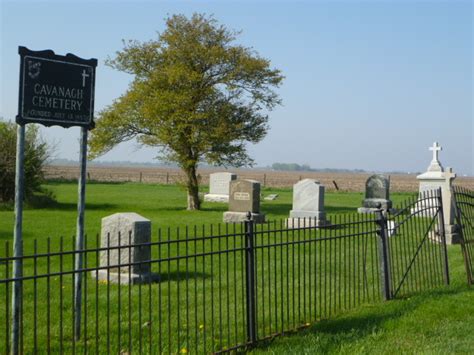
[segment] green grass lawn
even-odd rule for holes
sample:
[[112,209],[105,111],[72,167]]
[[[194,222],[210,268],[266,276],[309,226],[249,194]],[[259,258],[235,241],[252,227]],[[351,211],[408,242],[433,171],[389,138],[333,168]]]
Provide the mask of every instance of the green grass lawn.
[[[175,185],[160,185],[129,183],[117,184],[107,184],[91,183],[87,185],[86,198],[85,230],[88,235],[92,236],[100,232],[101,218],[117,212],[135,212],[144,216],[152,221],[152,229],[155,233],[160,228],[197,225],[222,223],[222,213],[227,210],[227,204],[203,202],[202,211],[186,211],[186,193],[183,188]],[[59,236],[70,237],[74,235],[76,230],[77,206],[77,185],[72,183],[50,183],[45,187],[55,194],[57,202],[44,207],[30,208],[26,207],[24,212],[23,237],[27,248],[33,238],[43,239],[50,236],[54,242]],[[264,196],[275,192],[280,196],[274,201],[261,200],[261,211],[266,214],[268,220],[283,219],[288,217],[292,202],[292,189],[270,189],[264,188],[262,192]],[[360,206],[363,199],[363,193],[344,193],[326,193],[325,200],[326,211],[330,214],[338,213],[353,212]],[[12,240],[14,216],[12,211],[0,210],[0,241]],[[396,193],[391,196],[395,204],[404,200],[414,193]],[[208,191],[205,186],[201,192]]]
[[[194,236],[240,232],[240,226],[228,227],[222,223],[222,214],[226,209],[226,204],[204,202],[202,211],[186,211],[186,193],[180,187],[172,185],[125,184],[87,184],[86,229],[89,247],[95,247],[101,218],[116,212],[137,212],[152,221],[153,241],[180,240],[179,243],[157,245],[152,248],[153,258],[173,258],[153,265],[153,271],[167,276],[158,284],[131,287],[100,283],[89,277],[85,278],[86,286],[88,331],[78,344],[72,343],[72,275],[60,276],[25,282],[25,347],[31,351],[33,339],[37,339],[39,349],[48,350],[47,338],[51,338],[51,352],[78,350],[104,353],[109,342],[113,353],[125,350],[132,345],[135,352],[209,352],[225,348],[245,341],[242,240],[233,235],[215,240],[196,240],[186,243],[186,239]],[[365,288],[363,279],[352,279],[355,270],[359,273],[362,264],[351,262],[375,250],[376,244],[361,239],[347,239],[337,245],[334,240],[256,250],[258,276],[257,286],[259,334],[275,333],[278,324],[285,330],[308,324],[308,329],[260,345],[255,352],[298,353],[323,353],[466,352],[474,348],[474,337],[472,333],[474,299],[472,291],[466,286],[461,254],[458,246],[449,247],[452,286],[408,295],[401,299],[381,303],[377,288],[378,278],[374,275],[367,281],[376,287]],[[56,195],[57,202],[41,208],[26,208],[24,215],[25,254],[32,254],[36,243],[38,251],[58,250],[62,241],[65,250],[70,250],[75,232],[77,188],[75,184],[51,183],[46,186]],[[334,217],[355,212],[364,197],[361,193],[326,193],[326,211]],[[291,206],[291,189],[264,189],[262,194],[279,193],[276,201],[262,201],[261,209],[267,216],[267,220],[287,219]],[[42,258],[35,272],[70,270],[73,261],[71,256]],[[257,244],[291,242],[311,237],[304,233],[283,233],[266,239],[265,233],[257,238]],[[7,242],[12,240],[13,212],[2,210],[0,214],[0,241]],[[181,259],[175,256],[234,248],[234,252]],[[341,289],[350,297],[347,304],[344,299],[327,305],[327,300]],[[0,318],[5,314],[6,287],[0,284]],[[5,326],[3,320],[0,324],[0,354],[4,348]],[[392,194],[395,205],[414,194]],[[95,266],[99,253],[91,252],[86,266]],[[25,275],[35,273],[33,261],[25,262]],[[377,266],[375,257],[368,257],[369,269]],[[5,276],[5,267],[0,264],[0,278]],[[327,232],[320,231],[313,236],[320,239]],[[0,255],[5,255],[4,247],[0,243]],[[333,253],[334,259],[324,257],[328,253]],[[194,225],[207,227],[193,230]],[[36,338],[32,324],[37,325]],[[328,282],[328,287],[322,287],[321,282]]]
[[318,353],[351,354],[472,354],[474,347],[474,337],[471,330],[474,323],[474,291],[464,286],[454,286],[431,292],[424,292],[406,299],[365,305],[329,320],[324,320],[300,332],[276,339],[260,346],[251,352],[258,353],[287,354],[314,354]]
[[254,349],[253,353],[290,354],[309,354],[320,353],[343,354],[363,354],[367,353],[388,354],[472,354],[474,350],[474,335],[471,330],[474,323],[474,289],[466,285],[466,276],[459,246],[449,246],[451,285],[436,290],[423,292],[399,299],[364,305],[336,316],[332,319],[323,320],[299,332],[283,337],[278,337]]

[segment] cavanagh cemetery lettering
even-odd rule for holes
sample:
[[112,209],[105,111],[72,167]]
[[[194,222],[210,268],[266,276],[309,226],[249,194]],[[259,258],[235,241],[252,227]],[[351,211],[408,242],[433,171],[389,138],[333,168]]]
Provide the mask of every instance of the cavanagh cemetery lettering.
[[21,58],[20,73],[19,113],[17,117],[17,123],[21,124],[30,123],[39,123],[47,126],[56,125],[65,127],[78,126],[93,128],[95,72],[98,60],[94,59],[86,60],[71,54],[64,56],[56,55],[52,50],[38,51],[32,51],[24,47],[19,47],[19,53]]

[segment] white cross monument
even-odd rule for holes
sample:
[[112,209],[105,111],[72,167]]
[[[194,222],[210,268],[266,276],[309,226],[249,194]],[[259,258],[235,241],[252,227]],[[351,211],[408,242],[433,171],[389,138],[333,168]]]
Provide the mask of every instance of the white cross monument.
[[438,154],[442,149],[438,142],[434,142],[432,147],[428,148],[433,152],[433,157],[429,167],[428,166],[428,171],[434,171],[443,172],[444,170],[441,164],[438,159]]
[[[425,216],[434,214],[438,205],[437,200],[428,200],[422,198],[427,191],[433,191],[441,188],[444,221],[445,225],[444,227],[446,238],[446,242],[449,244],[459,243],[458,227],[455,221],[454,207],[451,189],[453,181],[456,176],[452,168],[448,167],[444,169],[438,159],[438,155],[442,148],[438,142],[434,142],[432,147],[428,149],[433,152],[433,158],[426,172],[416,177],[419,182],[419,192],[421,200],[418,201],[412,209],[412,213],[416,213],[421,216]],[[432,241],[439,237],[433,237]],[[433,209],[429,209],[432,205]]]

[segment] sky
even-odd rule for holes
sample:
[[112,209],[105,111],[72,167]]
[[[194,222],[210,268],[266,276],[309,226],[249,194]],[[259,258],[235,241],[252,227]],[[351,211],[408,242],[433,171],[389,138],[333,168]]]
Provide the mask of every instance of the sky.
[[[18,111],[19,45],[35,50],[52,49],[58,54],[73,53],[83,58],[97,58],[95,109],[96,113],[124,93],[133,77],[105,66],[104,61],[123,48],[121,39],[151,40],[165,28],[165,18],[176,13],[190,15],[195,12],[211,14],[228,28],[242,31],[235,42],[252,48],[264,57],[270,59],[272,67],[280,69],[286,78],[278,92],[284,104],[269,113],[270,130],[264,140],[247,148],[259,167],[268,166],[275,162],[307,164],[314,168],[340,168],[384,171],[423,172],[428,166],[433,154],[427,149],[437,140],[441,145],[440,161],[460,175],[474,175],[473,66],[473,5],[471,1],[411,1],[405,0],[355,1],[79,1],[0,1],[0,117],[13,121]],[[55,158],[79,160],[79,128],[42,128],[42,134],[55,148]],[[152,162],[157,153],[152,149],[139,147],[134,141],[120,145],[97,160],[118,161]]]

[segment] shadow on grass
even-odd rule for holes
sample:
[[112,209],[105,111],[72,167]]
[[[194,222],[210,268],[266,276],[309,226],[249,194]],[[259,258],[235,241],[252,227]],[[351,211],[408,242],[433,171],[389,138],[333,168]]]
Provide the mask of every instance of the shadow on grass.
[[198,272],[192,272],[174,271],[176,272],[165,273],[159,274],[159,282],[166,282],[177,281],[182,282],[187,280],[207,279],[211,278],[211,275],[206,273]]
[[289,212],[292,208],[291,204],[286,203],[269,203],[267,204],[262,204],[261,207],[261,211],[266,214],[285,215],[289,214]]
[[[11,231],[7,231],[7,232],[0,231],[0,241],[12,241],[13,239],[13,225]],[[0,246],[0,255],[5,252],[4,248],[4,244],[2,243]]]
[[[57,203],[55,195],[51,191],[44,189],[43,191],[37,192],[25,199],[23,203],[23,209],[36,209],[49,208]],[[15,204],[13,200],[9,202],[0,202],[0,211],[13,211]]]
[[[24,203],[24,210],[51,210],[76,211],[77,209],[77,203],[70,203],[60,202],[56,201],[53,197],[46,195],[37,195],[39,196],[34,196]],[[114,209],[119,206],[115,204],[105,203],[86,203],[86,210],[101,210]],[[0,203],[0,211],[14,211],[14,203]]]
[[220,207],[220,206],[215,207],[213,206],[202,206],[200,210],[194,211],[188,211],[186,206],[163,206],[161,207],[148,207],[141,210],[146,211],[152,211],[173,212],[187,212],[191,213],[198,212],[223,212],[227,211],[227,206]]
[[[405,296],[392,301],[382,302],[367,305],[349,310],[346,314],[341,313],[333,319],[324,319],[309,327],[299,330],[291,330],[285,333],[285,337],[279,336],[261,342],[256,345],[255,349],[260,350],[270,350],[272,343],[277,339],[282,340],[291,346],[291,343],[305,341],[302,337],[306,334],[317,334],[329,336],[329,344],[327,337],[322,337],[323,344],[320,345],[330,347],[340,341],[337,339],[344,339],[344,342],[358,341],[362,338],[370,336],[376,331],[383,328],[383,324],[390,321],[396,320],[415,310],[420,306],[431,300],[451,295],[455,295],[464,292],[474,292],[474,289],[466,288],[466,286],[450,286],[450,289],[444,288],[438,289]],[[354,312],[360,312],[356,315],[353,315]],[[388,307],[382,307],[385,303]]]
[[202,211],[211,212],[224,212],[228,211],[228,205],[226,204],[221,204],[219,205],[211,206],[207,205],[202,207],[201,209]]
[[[49,179],[45,182],[49,185],[53,186],[57,185],[70,184],[77,184],[79,180],[75,179],[63,179],[59,178],[57,179]],[[130,182],[132,181],[109,181],[91,180],[87,180],[86,183],[92,185],[118,185],[125,184]]]
[[164,206],[160,207],[150,207],[142,209],[142,210],[155,211],[163,211],[167,212],[176,211],[180,212],[185,211],[187,210],[185,206]]
[[[264,213],[279,215],[289,215],[290,210],[292,209],[292,205],[288,203],[270,203],[266,204],[262,204],[261,209]],[[344,213],[352,213],[357,212],[357,209],[350,207],[342,207],[326,206],[325,209],[327,214]]]
[[[48,205],[43,204],[32,208],[37,209],[54,209],[66,211],[77,211],[77,203],[68,203],[53,201]],[[107,203],[86,203],[86,210],[105,210],[116,209],[119,205]]]
[[342,207],[328,206],[326,207],[325,207],[327,215],[328,214],[347,213],[357,213],[357,208],[351,207]]

